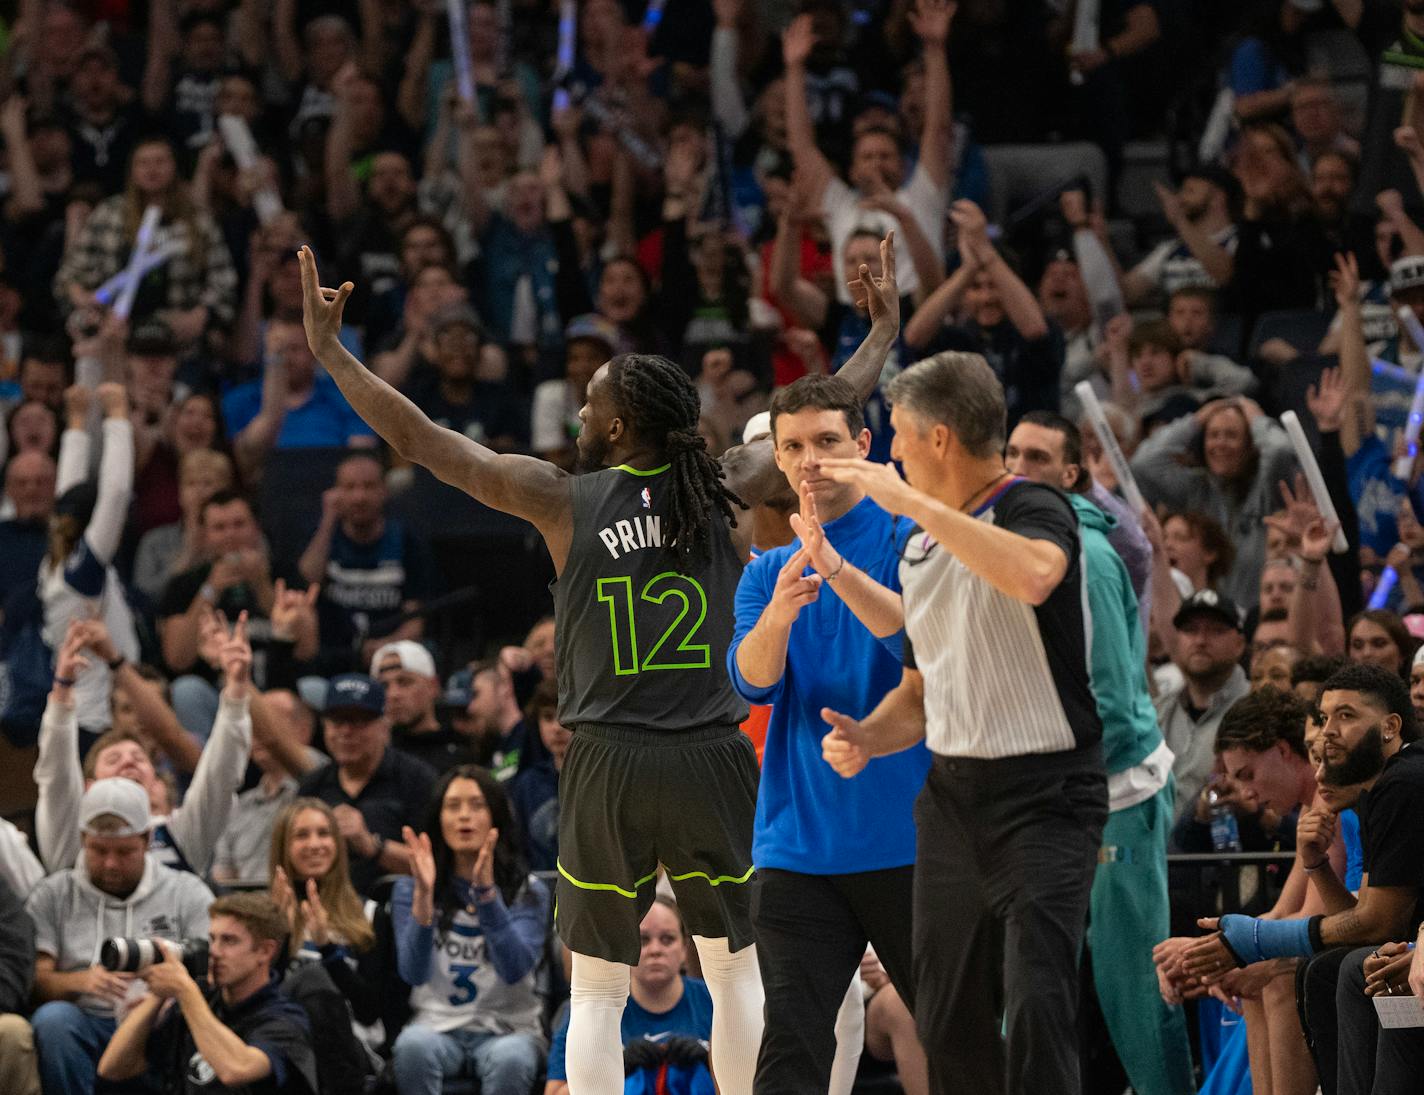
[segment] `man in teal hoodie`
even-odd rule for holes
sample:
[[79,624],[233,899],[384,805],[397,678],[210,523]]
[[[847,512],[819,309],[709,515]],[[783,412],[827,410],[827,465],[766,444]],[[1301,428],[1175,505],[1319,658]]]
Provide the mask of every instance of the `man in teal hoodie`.
[[1081,433],[1071,421],[1051,412],[1030,412],[1019,421],[1006,445],[1006,465],[1011,472],[1066,491],[1079,521],[1091,622],[1090,672],[1092,686],[1104,730],[1103,747],[1108,779],[1110,810],[1091,894],[1088,939],[1097,994],[1118,1055],[1138,1095],[1176,1095],[1196,1091],[1183,1009],[1166,1005],[1159,995],[1151,950],[1169,928],[1166,847],[1172,823],[1175,789],[1171,776],[1173,756],[1163,742],[1151,700],[1146,673],[1146,644],[1128,571],[1106,537],[1118,522],[1085,497],[1093,483],[1082,461]]

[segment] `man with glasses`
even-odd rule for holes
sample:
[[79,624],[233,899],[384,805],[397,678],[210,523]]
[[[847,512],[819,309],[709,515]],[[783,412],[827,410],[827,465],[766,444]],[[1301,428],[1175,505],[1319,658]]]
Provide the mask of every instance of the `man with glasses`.
[[901,568],[906,633],[902,682],[863,720],[828,709],[824,756],[844,777],[858,774],[871,760],[926,740],[934,759],[914,812],[918,833],[914,894],[915,1016],[934,1091],[1079,1092],[1077,1031],[1078,966],[1091,886],[1108,809],[1100,720],[1089,681],[1084,576],[1077,518],[1060,491],[1010,475],[1003,462],[1007,412],[1003,388],[980,355],[948,352],[915,364],[889,383],[895,455],[906,470],[838,457],[821,461],[821,475],[858,487],[891,513],[906,515],[918,525]]

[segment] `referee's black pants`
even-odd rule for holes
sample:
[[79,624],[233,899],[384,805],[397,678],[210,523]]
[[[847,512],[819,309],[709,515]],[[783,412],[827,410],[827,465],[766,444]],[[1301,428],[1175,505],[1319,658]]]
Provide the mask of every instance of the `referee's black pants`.
[[760,867],[753,897],[753,918],[766,1001],[766,1021],[757,1063],[755,1090],[758,1095],[793,1092],[825,1095],[836,1048],[835,1021],[869,941],[907,1006],[913,1008],[911,917],[914,867],[822,876]]
[[987,760],[936,756],[914,809],[918,829],[913,921],[916,1025],[928,1059],[931,1089],[939,1095],[968,1092],[985,1095],[1078,1095],[1080,1084],[1076,1022],[1079,964],[1092,882],[1108,808],[1100,750],[1094,747],[1070,752]]

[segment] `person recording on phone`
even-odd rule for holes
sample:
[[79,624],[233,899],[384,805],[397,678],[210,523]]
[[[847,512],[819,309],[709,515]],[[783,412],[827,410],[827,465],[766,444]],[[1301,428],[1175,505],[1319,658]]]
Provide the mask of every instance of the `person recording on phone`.
[[316,1092],[318,1087],[310,1024],[301,1006],[281,995],[272,966],[291,927],[284,915],[266,894],[234,894],[218,899],[209,906],[208,967],[206,983],[199,982],[173,947],[164,948],[163,959],[141,971],[149,992],[125,1017],[102,1055],[97,1072],[105,1081],[125,1081],[151,1070],[163,1079],[165,1091],[208,1095],[230,1091],[253,1095],[283,1092]]
[[104,1047],[115,1031],[118,1006],[126,997],[137,974],[105,968],[100,959],[106,941],[112,938],[181,940],[207,937],[212,894],[196,874],[171,868],[149,853],[151,828],[148,794],[140,784],[124,776],[96,780],[80,799],[78,820],[82,836],[82,854],[77,865],[47,876],[32,892],[25,906],[35,926],[35,997],[42,1003],[31,1018],[43,1091],[87,1095],[95,1090],[97,1065]]

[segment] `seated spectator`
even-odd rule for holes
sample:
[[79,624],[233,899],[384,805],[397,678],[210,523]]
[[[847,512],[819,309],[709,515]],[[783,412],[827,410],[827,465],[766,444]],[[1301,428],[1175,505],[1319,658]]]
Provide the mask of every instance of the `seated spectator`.
[[1228,296],[1248,326],[1265,311],[1315,307],[1333,255],[1322,225],[1316,217],[1308,186],[1296,162],[1294,144],[1279,125],[1258,123],[1245,127],[1236,147],[1234,169],[1245,197]]
[[275,449],[364,447],[374,443],[374,432],[357,415],[325,370],[318,369],[301,324],[286,321],[269,324],[266,339],[267,350],[262,378],[234,387],[223,399],[223,412],[240,466],[246,471],[256,470],[267,453]]
[[292,771],[283,752],[269,748],[266,742],[256,738],[252,743],[251,760],[261,773],[257,785],[239,793],[232,809],[230,821],[219,836],[213,862],[212,879],[218,883],[260,884],[269,878],[269,850],[275,820],[297,796],[298,780],[314,769],[329,762],[328,758],[311,748],[315,715],[295,693],[283,689],[266,692],[261,698],[267,717],[281,720],[280,731],[299,747],[306,763]]
[[1246,647],[1241,611],[1233,602],[1208,588],[1185,599],[1172,621],[1175,633],[1171,656],[1186,681],[1178,691],[1158,695],[1155,702],[1164,740],[1176,758],[1173,767],[1177,788],[1177,815],[1192,807],[1214,769],[1213,745],[1218,726],[1229,708],[1250,690],[1247,678],[1239,663]]
[[[199,658],[203,621],[214,609],[233,621],[243,612],[248,613],[250,634],[256,650],[264,650],[270,635],[268,616],[276,595],[266,548],[251,503],[243,496],[230,491],[218,491],[200,506],[201,553],[191,567],[170,579],[157,606],[157,626],[165,662],[171,672],[209,679],[212,674]],[[302,661],[315,653],[315,635],[297,654]],[[189,729],[202,734],[205,728],[190,725]]]
[[940,286],[904,325],[904,341],[923,355],[947,347],[941,339],[940,319],[962,294],[967,318],[947,335],[960,339],[951,347],[983,354],[1004,386],[1010,422],[1033,410],[1053,410],[1057,407],[1060,371],[1064,355],[1063,333],[1045,316],[1032,292],[990,239],[985,214],[970,202],[961,199],[952,206],[949,217],[955,226],[961,264],[954,277]]
[[385,714],[391,725],[391,743],[393,747],[423,762],[438,773],[473,761],[473,742],[443,724],[437,714],[437,702],[442,691],[433,658],[427,648],[409,638],[381,645],[373,656],[370,666],[371,676],[380,682],[386,697]]
[[[923,45],[926,107],[915,170],[907,181],[898,135],[884,128],[867,128],[855,137],[850,156],[849,183],[843,181],[818,146],[808,96],[808,64],[825,30],[810,13],[797,16],[782,35],[782,55],[786,68],[786,127],[788,142],[798,170],[809,177],[803,181],[811,205],[819,207],[826,222],[834,255],[842,253],[850,236],[864,225],[879,238],[899,226],[897,263],[902,291],[913,294],[931,274],[910,251],[903,218],[862,207],[862,199],[887,192],[912,215],[938,258],[943,218],[949,195],[950,94],[947,49],[954,8],[916,4],[910,15],[911,26]],[[848,286],[837,283],[836,296],[845,305],[851,300]],[[827,50],[839,47],[837,43],[822,43]]]
[[874,1060],[893,1064],[897,1078],[906,1095],[919,1095],[929,1091],[928,1064],[916,1030],[914,1018],[871,948],[861,961],[859,976],[865,994],[864,1049]]
[[25,833],[8,820],[0,819],[0,881],[6,884],[16,895],[27,895],[46,873],[31,848]]
[[1397,614],[1386,610],[1367,610],[1358,614],[1349,621],[1346,628],[1346,655],[1352,663],[1379,666],[1407,680],[1415,649],[1418,644]]
[[1159,430],[1138,448],[1131,465],[1143,494],[1150,503],[1162,502],[1212,516],[1225,528],[1237,549],[1234,562],[1220,589],[1244,606],[1256,604],[1258,575],[1265,557],[1266,531],[1263,518],[1277,509],[1277,484],[1287,477],[1295,458],[1284,429],[1246,397],[1215,401]]
[[1176,235],[1160,244],[1122,277],[1122,288],[1127,305],[1134,308],[1156,297],[1166,300],[1177,290],[1189,285],[1220,289],[1232,281],[1237,238],[1236,221],[1240,214],[1241,186],[1234,176],[1219,168],[1207,166],[1188,171],[1179,181],[1180,190],[1175,193],[1159,185],[1157,193],[1167,220]]
[[300,798],[288,803],[277,817],[269,841],[271,852],[270,893],[291,929],[285,944],[290,963],[283,985],[284,994],[302,1003],[322,1037],[315,1048],[324,1091],[359,1090],[374,1070],[371,1052],[362,1043],[352,1023],[369,1027],[379,1022],[386,1009],[382,986],[386,975],[377,956],[375,933],[363,903],[351,885],[346,845],[331,807],[313,798]]
[[384,642],[421,638],[424,622],[419,616],[394,625],[396,617],[415,612],[432,593],[433,567],[426,544],[401,520],[386,513],[387,493],[382,464],[374,454],[353,454],[337,466],[334,486],[323,493],[322,519],[297,566],[304,580],[321,588],[318,604],[323,661],[346,668],[365,666]]
[[229,326],[235,316],[237,279],[227,247],[209,213],[196,208],[178,171],[173,149],[165,139],[151,137],[137,142],[128,169],[128,182],[124,193],[107,199],[93,210],[77,239],[67,249],[55,283],[55,294],[64,310],[92,303],[94,289],[122,268],[144,209],[154,203],[163,211],[162,231],[175,250],[163,268],[163,275],[150,274],[140,287],[130,321],[135,324],[155,313],[165,320],[179,346],[192,349],[210,325]]
[[531,447],[535,454],[568,470],[572,469],[575,458],[574,442],[580,427],[578,414],[585,401],[588,382],[600,366],[614,355],[619,342],[617,330],[607,321],[594,313],[573,318],[564,330],[565,350],[564,376],[542,382],[535,390],[531,418]]
[[35,970],[35,932],[32,920],[26,912],[21,895],[30,891],[17,889],[7,877],[0,877],[0,1089],[15,1095],[40,1095],[41,1091],[32,1029],[25,1017],[29,1010]]
[[80,845],[79,833],[74,826],[74,813],[87,785],[119,775],[134,780],[143,788],[155,817],[148,847],[155,861],[204,876],[209,870],[218,838],[226,827],[236,792],[244,776],[252,738],[249,704],[251,653],[241,621],[222,638],[220,658],[225,684],[210,736],[184,803],[172,803],[144,744],[128,731],[112,730],[98,738],[79,762],[77,717],[72,673],[86,648],[100,656],[113,653],[111,641],[91,622],[74,624],[57,653],[54,684],[43,717],[35,779],[39,789],[36,827],[41,858],[52,872],[74,863]]
[[1212,518],[1198,513],[1184,512],[1171,514],[1163,522],[1166,554],[1173,569],[1185,579],[1177,581],[1185,597],[1199,590],[1216,588],[1219,582],[1231,571],[1236,551],[1219,523]]
[[4,434],[8,438],[9,452],[11,461],[26,453],[37,453],[47,456],[52,460],[57,457],[61,430],[60,417],[53,408],[37,401],[29,400],[16,405],[8,414],[4,426]]
[[347,674],[331,679],[323,712],[323,737],[333,762],[310,773],[299,784],[300,796],[317,798],[333,807],[342,834],[353,857],[351,877],[356,890],[364,896],[380,876],[409,870],[408,850],[400,841],[402,827],[411,818],[418,817],[437,774],[421,761],[402,753],[390,744],[390,723],[385,714],[385,693],[379,682],[361,674]]
[[406,825],[405,846],[413,877],[398,880],[391,900],[400,979],[411,987],[411,1020],[395,1041],[392,1058],[399,1095],[440,1095],[444,1078],[475,1076],[484,1095],[528,1095],[546,1050],[535,976],[548,936],[550,894],[543,882],[528,874],[512,813],[501,786],[482,768],[464,765],[450,770],[432,788],[419,837]]
[[198,565],[203,556],[201,511],[208,499],[220,492],[231,492],[235,486],[235,471],[231,457],[204,447],[184,453],[179,462],[179,494],[180,516],[178,521],[149,529],[140,540],[135,557],[133,582],[136,588],[157,605],[172,578]]
[[[1213,933],[1197,942],[1183,955],[1186,972],[1211,984],[1237,966],[1273,958],[1304,958],[1297,984],[1301,1010],[1321,1076],[1338,1076],[1337,1091],[1408,1090],[1414,1077],[1394,1071],[1396,1059],[1385,1058],[1376,1072],[1377,1021],[1372,1012],[1366,1022],[1352,1001],[1364,988],[1363,964],[1381,941],[1406,938],[1416,928],[1418,902],[1424,894],[1424,873],[1417,850],[1424,835],[1424,773],[1418,753],[1406,747],[1417,735],[1407,689],[1398,676],[1377,666],[1349,666],[1327,681],[1321,697],[1323,760],[1322,783],[1332,786],[1362,785],[1367,792],[1358,801],[1364,872],[1358,895],[1352,894],[1332,871],[1311,870],[1309,880],[1324,902],[1325,916],[1271,920],[1233,914],[1200,922]],[[1305,866],[1321,866],[1335,830],[1334,818],[1328,813],[1299,838],[1303,853],[1316,857]]]
[[[483,757],[482,762],[500,782],[507,782],[521,769],[524,750],[532,741],[533,735],[516,696],[513,675],[503,661],[484,661],[471,666],[469,683],[470,697],[465,708],[470,724],[470,730]],[[530,831],[526,825],[524,831],[527,839]]]
[[509,797],[527,843],[530,863],[537,870],[555,870],[557,865],[559,816],[559,776],[572,734],[559,722],[557,709],[558,695],[555,682],[549,678],[537,687],[526,708],[526,724],[538,732],[528,734],[520,759],[518,770],[510,784]]
[[[674,899],[659,894],[640,923],[641,950],[638,964],[633,967],[628,1001],[622,1015],[620,1033],[624,1047],[624,1066],[629,1086],[645,1069],[658,1073],[667,1065],[666,1085],[669,1091],[694,1092],[711,1083],[707,1070],[707,1050],[712,1030],[712,999],[704,981],[686,975],[688,948],[687,932]],[[569,1095],[566,1064],[567,1015],[555,1030],[549,1048],[544,1095]]]
[[1328,78],[1316,76],[1306,76],[1289,81],[1290,117],[1291,128],[1299,139],[1301,167],[1305,169],[1313,167],[1322,156],[1333,153],[1346,155],[1358,159],[1361,144],[1345,131],[1339,103]]
[[[234,894],[215,900],[209,909],[209,987],[201,986],[172,952],[143,972],[148,993],[135,1005],[113,1035],[99,1063],[99,1076],[110,1081],[130,1080],[147,1072],[164,1077],[184,1076],[182,1091],[195,1095],[216,1082],[226,1088],[298,1093],[319,1090],[310,1022],[301,1007],[280,995],[272,968],[287,934],[285,920],[266,894]],[[172,1000],[177,1006],[162,1010]]]
[[1293,669],[1302,657],[1299,651],[1289,645],[1277,644],[1259,652],[1253,657],[1250,668],[1250,685],[1253,692],[1266,688],[1272,688],[1278,691],[1290,692]]
[[168,867],[147,852],[153,827],[144,788],[130,778],[98,779],[84,794],[68,821],[82,836],[83,854],[77,863],[48,876],[30,895],[25,906],[35,926],[35,998],[41,1002],[32,1019],[44,1091],[93,1095],[100,1056],[115,1033],[117,1010],[137,975],[110,971],[94,962],[104,940],[115,937],[160,938],[179,942],[207,936],[212,894],[197,876]]
[[24,342],[14,383],[14,398],[6,398],[4,405],[7,413],[26,403],[36,403],[58,412],[62,407],[62,395],[67,385],[70,354],[64,338],[34,335]]
[[34,583],[48,546],[48,527],[56,496],[56,465],[47,454],[31,451],[13,457],[4,469],[4,502],[10,516],[0,520],[0,604],[4,603],[15,588]]
[[431,345],[431,320],[449,306],[467,303],[468,291],[460,282],[453,266],[440,262],[432,262],[415,271],[405,294],[399,325],[383,342],[375,343],[376,351],[371,360],[371,368],[379,376],[397,388],[404,389],[410,376],[428,375],[435,367],[429,362],[433,352]]
[[454,305],[443,308],[430,318],[429,331],[433,346],[434,375],[414,378],[409,386],[410,399],[436,424],[453,430],[501,452],[519,448],[527,434],[528,414],[507,383],[503,367],[492,366],[488,342],[475,312],[467,305]]
[[[39,572],[39,596],[43,609],[43,639],[52,652],[58,650],[72,621],[93,616],[97,607],[122,656],[134,660],[139,651],[132,614],[122,593],[121,581],[113,566],[131,499],[133,463],[133,444],[128,401],[122,385],[103,384],[97,394],[104,410],[103,454],[97,488],[86,479],[90,468],[90,436],[87,430],[88,392],[74,387],[66,393],[69,424],[63,439],[48,554]],[[104,664],[80,663],[74,691],[80,726],[94,734],[109,727],[110,668]]]

